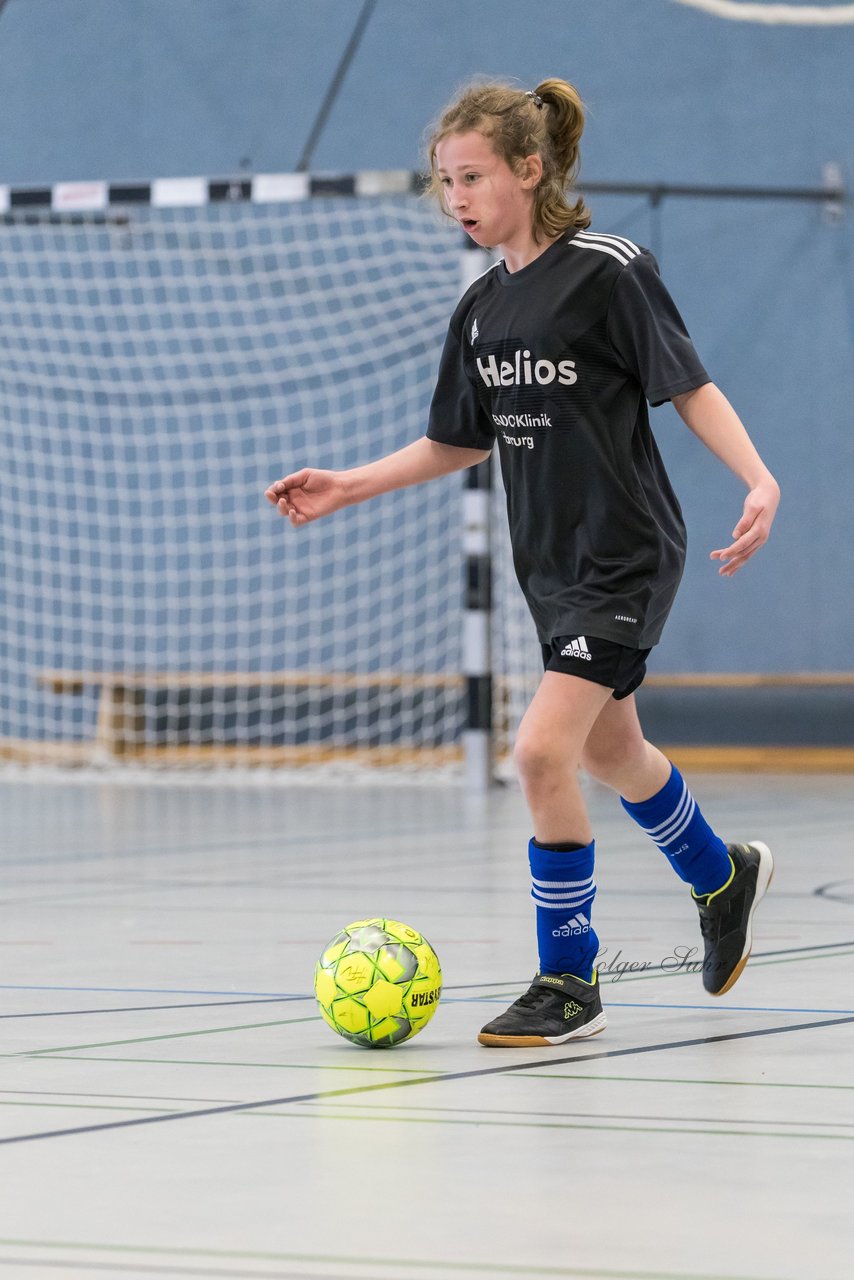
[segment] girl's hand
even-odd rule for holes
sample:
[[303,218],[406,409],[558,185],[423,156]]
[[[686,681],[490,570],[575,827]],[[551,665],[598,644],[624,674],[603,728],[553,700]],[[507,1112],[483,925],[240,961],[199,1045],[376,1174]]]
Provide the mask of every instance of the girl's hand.
[[294,527],[301,526],[339,509],[349,503],[346,488],[341,472],[305,468],[272,484],[265,492],[265,496]]
[[728,548],[711,551],[709,558],[721,560],[720,576],[732,577],[767,541],[780,498],[780,490],[776,482],[769,476],[750,491],[746,498],[742,517],[733,531],[733,542]]

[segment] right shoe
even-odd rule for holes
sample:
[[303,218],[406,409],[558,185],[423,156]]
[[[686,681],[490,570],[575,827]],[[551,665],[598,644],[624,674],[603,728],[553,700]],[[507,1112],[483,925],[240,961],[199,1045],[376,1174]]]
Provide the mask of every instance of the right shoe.
[[726,847],[732,863],[732,873],[724,886],[715,892],[699,897],[691,891],[700,916],[701,932],[704,940],[703,985],[709,995],[720,996],[729,991],[741,975],[751,952],[753,914],[772,880],[774,865],[770,849],[762,842],[754,841],[748,844],[731,844]]
[[528,1047],[558,1045],[571,1039],[589,1037],[603,1031],[608,1021],[603,1011],[597,974],[594,970],[592,981],[588,983],[572,975],[537,975],[526,993],[513,1003],[507,1011],[483,1027],[478,1037],[479,1043],[489,1047]]

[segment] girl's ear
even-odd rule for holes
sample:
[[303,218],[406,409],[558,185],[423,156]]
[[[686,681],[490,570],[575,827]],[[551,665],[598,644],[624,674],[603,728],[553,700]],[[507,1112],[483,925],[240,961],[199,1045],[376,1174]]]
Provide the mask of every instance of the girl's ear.
[[539,184],[543,173],[543,164],[540,156],[535,153],[521,160],[520,175],[524,189],[533,189]]

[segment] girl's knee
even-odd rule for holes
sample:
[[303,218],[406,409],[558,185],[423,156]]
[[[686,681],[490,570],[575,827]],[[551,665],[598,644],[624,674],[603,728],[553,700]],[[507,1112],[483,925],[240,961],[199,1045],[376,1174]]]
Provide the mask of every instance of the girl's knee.
[[645,756],[646,744],[643,738],[629,735],[586,744],[581,757],[581,764],[585,771],[593,777],[606,783],[621,778],[628,772],[636,768]]
[[547,781],[551,778],[565,775],[568,767],[574,767],[577,763],[575,759],[570,759],[564,746],[559,746],[533,734],[527,734],[521,728],[516,739],[513,755],[516,771],[523,782],[532,784]]

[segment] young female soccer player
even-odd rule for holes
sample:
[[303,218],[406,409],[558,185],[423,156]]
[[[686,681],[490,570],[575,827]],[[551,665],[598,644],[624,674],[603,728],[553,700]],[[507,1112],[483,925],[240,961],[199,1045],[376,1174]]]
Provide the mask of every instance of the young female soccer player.
[[710,552],[724,578],[733,576],[767,540],[780,492],[732,407],[706,374],[650,253],[621,236],[592,232],[584,201],[566,196],[577,169],[584,108],[573,86],[550,78],[531,92],[496,83],[472,85],[440,117],[428,145],[432,184],[445,209],[479,246],[499,248],[503,259],[471,285],[451,318],[425,437],[368,465],[341,472],[304,468],[272,484],[265,495],[296,528],[349,504],[480,463],[498,446],[506,491],[515,567],[542,642],[545,675],[518,729],[514,758],[536,832],[529,846],[540,968],[528,992],[480,1032],[480,1043],[496,1047],[554,1044],[598,1033],[605,1025],[595,965],[599,942],[591,924],[594,883],[594,840],[577,778],[578,766],[617,791],[627,812],[654,841],[693,893],[704,939],[703,982],[708,993],[721,996],[736,982],[750,954],[752,915],[772,876],[772,856],[764,843],[726,845],[706,822],[679,771],[643,736],[633,698],[670,610],[683,568],[686,537],[681,513],[649,427],[647,407],[671,400],[688,427],[748,488],[730,546]]

